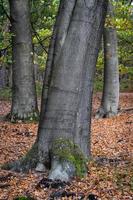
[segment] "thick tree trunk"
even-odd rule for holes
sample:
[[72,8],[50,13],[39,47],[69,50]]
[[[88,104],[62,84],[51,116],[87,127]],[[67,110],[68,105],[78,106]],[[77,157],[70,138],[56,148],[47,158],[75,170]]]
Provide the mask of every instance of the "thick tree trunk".
[[[98,1],[92,3],[89,1],[76,1],[74,0],[70,2],[66,1],[62,1],[62,5],[66,5],[64,7],[60,6],[59,15],[57,19],[57,25],[58,23],[58,19],[62,19],[57,27],[59,26],[59,31],[56,32],[53,54],[52,70],[51,79],[48,85],[47,102],[43,101],[42,103],[46,102],[45,111],[42,108],[41,121],[40,119],[38,138],[38,146],[40,163],[44,164],[49,157],[49,153],[53,147],[53,144],[61,140],[59,143],[60,148],[62,148],[62,142],[68,140],[79,146],[84,156],[89,158],[90,154],[89,147],[90,135],[91,102],[92,96],[92,86],[99,45],[105,14],[106,3],[103,1],[98,2]],[[52,156],[52,160],[51,164],[52,169],[50,173],[49,177],[54,179],[56,178],[67,179],[67,174],[69,178],[71,173],[66,170],[63,164],[57,156]],[[65,16],[63,20],[60,15]]]
[[[35,164],[38,164],[36,170],[44,170],[45,166],[49,163],[51,168],[49,177],[53,179],[59,179],[67,181],[75,175],[83,175],[86,171],[86,158],[90,158],[90,132],[91,108],[93,85],[93,80],[99,47],[106,11],[107,1],[101,0],[92,1],[90,0],[70,0],[72,1],[62,0],[60,6],[54,32],[54,36],[52,40],[49,52],[49,56],[47,64],[47,68],[45,76],[42,100],[41,114],[37,139],[35,145],[37,145],[37,150],[35,154],[37,158]],[[45,88],[47,82],[47,91]]]
[[13,73],[13,87],[11,115],[11,119],[12,121],[17,120],[32,120],[38,116],[37,101],[35,87],[34,75],[33,66],[33,60],[32,56],[33,52],[32,47],[32,38],[31,33],[30,20],[29,1],[27,0],[9,0],[10,5],[10,9],[11,25],[12,25],[11,30],[13,35],[12,38],[12,57],[13,63],[12,67]]
[[[118,111],[119,97],[119,73],[118,64],[117,45],[117,35],[116,30],[113,26],[111,27],[110,28],[109,26],[104,28],[104,35],[103,33],[104,42],[104,83],[102,99],[101,106],[96,115],[96,118],[105,117],[109,117],[114,116],[116,115]],[[113,8],[111,4],[109,4],[108,9],[108,15],[111,17],[109,18],[113,17]]]

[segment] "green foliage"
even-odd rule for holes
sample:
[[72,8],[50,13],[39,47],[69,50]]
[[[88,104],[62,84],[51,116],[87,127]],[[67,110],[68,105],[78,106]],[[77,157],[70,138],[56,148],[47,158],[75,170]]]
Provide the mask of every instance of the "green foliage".
[[43,86],[41,82],[37,81],[36,83],[36,87],[37,97],[39,97],[40,98],[42,94],[42,86]]
[[54,24],[57,11],[58,10],[59,0],[39,0],[37,1],[31,0],[31,15],[32,27],[34,27],[33,34],[34,53],[34,63],[40,64],[39,65],[39,67],[44,69],[46,64],[47,56],[48,49],[50,40],[52,34],[53,26]]
[[102,92],[103,90],[103,81],[101,76],[101,78],[99,77],[95,80],[94,85],[94,92]]
[[[113,1],[114,9],[114,17],[107,17],[106,25],[117,28],[118,42],[118,51],[119,61],[120,77],[126,80],[122,80],[122,86],[121,86],[123,92],[124,87],[126,89],[131,88],[130,84],[131,85],[133,77],[133,52],[132,48],[133,40],[133,33],[132,29],[133,25],[133,6],[129,4],[129,1],[122,0],[118,1]],[[44,71],[46,65],[47,55],[50,40],[59,4],[60,0],[30,0],[31,21],[32,27],[32,33],[34,50],[33,54],[34,60],[34,64],[39,65],[40,70]],[[0,65],[7,67],[11,64],[11,39],[10,26],[10,22],[7,16],[9,16],[9,5],[8,0],[3,0],[5,1],[0,0],[0,14],[1,12],[0,21]],[[100,51],[99,57],[97,65],[96,77],[95,88],[96,91],[102,91],[103,72],[104,60],[102,51]],[[37,83],[37,90],[39,97],[41,94],[41,84]],[[4,92],[5,93],[4,97],[9,96],[8,93]]]
[[87,161],[80,149],[78,145],[74,144],[74,143],[67,139],[59,138],[58,140],[54,141],[53,145],[52,146],[52,154],[55,158],[56,157],[62,161],[63,160],[65,160],[70,162],[75,165],[76,171],[76,175],[80,177],[82,177],[86,172],[86,163]]
[[9,28],[10,30],[10,24],[9,20],[7,16],[9,16],[9,5],[7,0],[1,1],[3,0],[0,0],[0,14],[1,12],[0,19],[0,65],[6,65],[11,63],[11,34]]
[[[132,48],[133,40],[133,33],[132,29],[133,25],[133,6],[129,5],[129,1],[114,1],[113,4],[115,9],[114,10],[114,16],[112,17],[108,16],[106,22],[106,26],[111,27],[115,27],[117,31],[118,43],[118,52],[119,62],[120,82],[120,90],[123,91],[132,90],[133,88],[133,87],[130,86],[133,84],[133,52]],[[103,79],[102,77],[103,75],[104,61],[102,49],[99,54],[98,63],[97,61],[96,79],[94,89],[95,87],[95,91],[101,91],[102,89],[102,84]]]
[[10,100],[11,99],[11,95],[12,91],[11,93],[11,88],[5,87],[7,88],[0,89],[0,99],[3,100]]

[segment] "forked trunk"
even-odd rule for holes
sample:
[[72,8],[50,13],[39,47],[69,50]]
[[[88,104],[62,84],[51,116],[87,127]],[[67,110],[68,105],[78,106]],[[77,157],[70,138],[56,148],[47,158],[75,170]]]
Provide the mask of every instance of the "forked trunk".
[[[117,35],[115,27],[111,26],[109,28],[109,26],[104,28],[104,32],[103,36],[104,40],[104,84],[102,98],[101,106],[96,115],[96,118],[105,117],[109,117],[117,115],[118,110],[119,98],[119,73],[118,64],[117,45]],[[109,4],[108,9],[108,15],[111,17],[113,17],[113,8],[111,4]]]
[[32,47],[32,38],[31,33],[30,20],[29,1],[27,0],[9,0],[10,5],[11,29],[13,35],[12,36],[12,56],[13,64],[12,62],[13,78],[12,102],[11,113],[11,119],[12,121],[21,120],[32,120],[38,116],[37,101],[35,87],[34,75],[33,68],[33,60],[32,56],[33,52]]

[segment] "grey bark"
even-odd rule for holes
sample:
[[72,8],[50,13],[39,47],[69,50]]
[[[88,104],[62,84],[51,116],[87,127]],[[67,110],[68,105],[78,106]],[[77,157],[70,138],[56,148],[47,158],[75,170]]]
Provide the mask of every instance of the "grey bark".
[[[103,38],[104,42],[104,84],[102,98],[101,105],[96,115],[96,118],[105,117],[109,117],[117,115],[118,110],[119,98],[119,74],[118,63],[117,44],[117,33],[115,27],[106,25],[108,26],[104,28]],[[113,11],[113,7],[110,2],[108,7],[108,11],[107,12],[109,17],[111,18],[114,16]]]
[[[57,142],[57,151],[61,151],[60,153],[65,154],[64,148],[69,151],[69,144],[73,151],[77,150],[80,156],[82,155],[86,158],[90,158],[90,132],[91,112],[91,108],[93,85],[93,81],[97,57],[106,13],[107,1],[105,0],[97,0],[93,1],[89,0],[70,0],[72,1],[63,0],[61,2],[54,31],[50,46],[46,72],[45,75],[42,99],[41,114],[37,139],[35,143],[37,146],[37,165],[36,169],[40,171],[44,169],[48,162],[50,163],[51,169],[49,174],[49,178],[56,179],[56,178],[67,181],[76,174],[76,165],[67,159],[68,153],[62,162],[61,158],[54,152],[54,144]],[[65,141],[60,145],[59,141]],[[81,160],[79,156],[79,163]]]
[[7,85],[7,71],[5,67],[1,67],[0,70],[0,89],[5,88]]
[[12,66],[13,80],[12,99],[11,116],[11,120],[17,120],[22,119],[20,120],[30,119],[28,120],[38,116],[37,101],[35,87],[34,73],[33,68],[33,58],[32,41],[31,30],[30,21],[29,0],[9,0],[10,6],[11,27],[12,35],[13,33],[12,40],[12,59],[13,63]]
[[[52,56],[52,61],[50,65],[52,69],[48,86],[47,94],[43,96],[42,107],[46,109],[42,109],[37,142],[38,142],[38,146],[40,163],[44,163],[49,157],[49,153],[53,142],[59,138],[68,139],[79,145],[83,153],[86,157],[90,156],[90,135],[91,107],[93,84],[93,80],[98,52],[101,35],[104,22],[105,13],[107,1],[79,1],[74,0],[67,2],[69,1],[62,1],[56,23],[58,28],[55,35]],[[55,162],[52,161],[52,168],[49,177],[54,179],[59,175],[60,179],[60,170],[65,173],[59,163],[55,159]],[[44,89],[44,94],[45,94],[45,87]],[[48,100],[45,100],[46,96]]]

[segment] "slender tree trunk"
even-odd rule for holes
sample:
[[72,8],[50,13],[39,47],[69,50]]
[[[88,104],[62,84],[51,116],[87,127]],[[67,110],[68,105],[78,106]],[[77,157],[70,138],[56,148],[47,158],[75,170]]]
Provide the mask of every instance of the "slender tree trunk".
[[[105,117],[109,117],[117,115],[118,110],[119,98],[119,73],[118,64],[117,45],[117,35],[115,27],[111,26],[109,26],[104,28],[103,38],[104,42],[104,83],[102,99],[101,106],[96,115],[96,118]],[[108,9],[108,15],[111,19],[113,16],[113,8],[111,4],[109,4]]]
[[17,120],[31,120],[37,117],[38,116],[37,101],[35,88],[35,84],[33,66],[33,57],[32,40],[30,22],[29,0],[9,0],[10,5],[11,29],[13,35],[12,38],[12,55],[13,65],[12,63],[13,77],[12,103],[11,112],[11,119],[12,121]]
[[[50,178],[55,179],[68,180],[75,175],[83,175],[86,171],[86,158],[90,158],[90,132],[91,108],[93,85],[93,80],[101,36],[103,28],[107,5],[107,1],[101,0],[92,1],[90,0],[70,0],[72,1],[64,0],[61,2],[54,31],[54,36],[51,42],[44,83],[44,86],[42,100],[41,114],[37,139],[33,147],[28,155],[28,161],[25,162],[25,160],[21,162],[21,167],[26,169],[37,165],[37,170],[42,170],[49,163],[51,169],[49,175]],[[47,82],[47,90],[45,90],[45,85]]]

